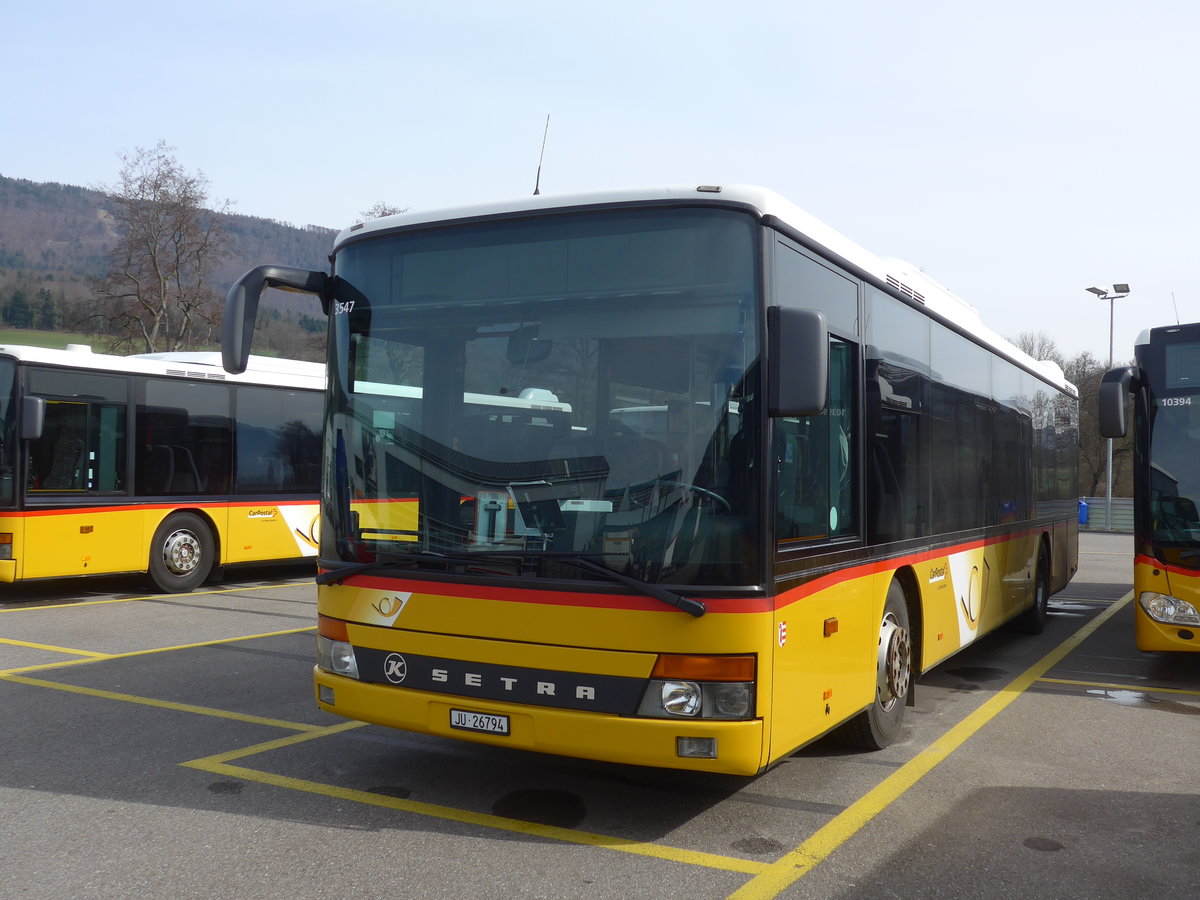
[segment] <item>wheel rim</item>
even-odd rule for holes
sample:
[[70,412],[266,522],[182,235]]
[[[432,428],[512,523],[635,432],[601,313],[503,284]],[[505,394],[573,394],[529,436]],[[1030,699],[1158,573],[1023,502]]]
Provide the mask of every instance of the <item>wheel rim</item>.
[[911,675],[911,645],[908,631],[899,624],[892,613],[888,613],[881,624],[877,676],[877,699],[881,707],[886,711],[891,709],[897,701],[907,696]]
[[174,532],[168,536],[163,545],[163,561],[168,571],[174,575],[185,576],[196,570],[201,560],[201,547],[198,537],[190,531],[181,529]]

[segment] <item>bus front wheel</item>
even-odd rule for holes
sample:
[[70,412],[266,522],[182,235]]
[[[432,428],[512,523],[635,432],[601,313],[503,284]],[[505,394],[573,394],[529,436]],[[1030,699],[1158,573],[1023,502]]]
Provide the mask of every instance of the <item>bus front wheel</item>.
[[904,711],[912,677],[912,645],[909,627],[909,617],[903,589],[898,581],[893,581],[889,588],[880,625],[876,657],[876,689],[874,702],[865,710],[839,728],[836,734],[842,742],[860,749],[874,750],[882,749],[895,741],[902,726]]
[[200,517],[190,513],[177,513],[164,520],[155,533],[149,555],[149,574],[155,585],[165,592],[175,593],[189,591],[199,586],[209,574],[214,562],[214,542],[209,528]]

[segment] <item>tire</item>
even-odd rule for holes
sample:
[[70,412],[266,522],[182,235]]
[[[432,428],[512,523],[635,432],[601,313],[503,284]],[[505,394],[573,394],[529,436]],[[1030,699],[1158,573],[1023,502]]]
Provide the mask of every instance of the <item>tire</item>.
[[210,529],[200,517],[191,513],[177,513],[167,517],[158,528],[151,543],[148,572],[153,582],[161,591],[172,593],[191,591],[204,582],[213,567],[215,556],[215,545]]
[[1013,623],[1015,628],[1021,632],[1032,635],[1040,634],[1044,630],[1048,617],[1049,583],[1049,557],[1045,542],[1040,542],[1034,579],[1034,593],[1033,604],[1016,618]]
[[901,730],[905,707],[912,680],[912,647],[907,606],[903,589],[898,581],[893,580],[889,588],[880,625],[876,659],[876,695],[872,705],[836,730],[835,735],[843,743],[859,749],[872,750],[884,749],[895,741]]

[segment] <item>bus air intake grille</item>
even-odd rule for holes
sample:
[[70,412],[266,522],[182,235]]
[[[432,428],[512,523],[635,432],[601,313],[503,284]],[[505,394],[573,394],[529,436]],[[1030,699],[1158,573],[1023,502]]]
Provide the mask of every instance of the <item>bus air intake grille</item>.
[[887,281],[888,285],[898,290],[904,295],[922,303],[926,302],[924,296],[907,285],[901,282],[893,276],[887,275]]

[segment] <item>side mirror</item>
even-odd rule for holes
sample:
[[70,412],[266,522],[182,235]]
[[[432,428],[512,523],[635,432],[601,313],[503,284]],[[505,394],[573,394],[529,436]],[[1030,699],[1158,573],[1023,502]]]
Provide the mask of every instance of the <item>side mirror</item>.
[[767,402],[768,414],[775,417],[817,415],[825,409],[828,372],[828,333],[823,314],[814,310],[774,306],[767,309],[768,371]]
[[35,396],[24,396],[22,400],[19,437],[24,440],[36,440],[43,436],[46,407],[46,401],[43,397]]
[[1118,438],[1126,436],[1127,428],[1126,401],[1137,376],[1133,368],[1112,369],[1104,375],[1098,390],[1098,411],[1099,429],[1101,436],[1108,438]]
[[259,266],[245,273],[228,291],[223,312],[221,342],[223,368],[233,374],[244,372],[248,364],[259,299],[263,290],[268,287],[319,295],[328,316],[330,277],[322,272],[279,266]]
[[508,362],[513,365],[518,365],[542,362],[549,356],[553,348],[553,340],[537,338],[538,326],[529,326],[520,329],[509,336],[506,348],[506,357]]

